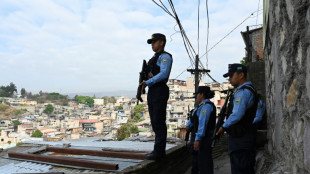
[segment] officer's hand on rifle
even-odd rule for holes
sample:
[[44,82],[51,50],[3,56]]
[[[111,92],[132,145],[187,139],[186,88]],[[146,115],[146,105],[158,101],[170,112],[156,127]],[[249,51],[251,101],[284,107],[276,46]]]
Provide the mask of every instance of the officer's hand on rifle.
[[216,135],[221,137],[223,135],[224,131],[223,127],[220,127],[216,134]]
[[194,143],[194,150],[197,151],[199,150],[199,142],[201,142],[196,140]]
[[144,81],[143,80],[140,84],[141,88],[141,93],[143,94],[144,89],[145,91],[146,86],[146,82]]

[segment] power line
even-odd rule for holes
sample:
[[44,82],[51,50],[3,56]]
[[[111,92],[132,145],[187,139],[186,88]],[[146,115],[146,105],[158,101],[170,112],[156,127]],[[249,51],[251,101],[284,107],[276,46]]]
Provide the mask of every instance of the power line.
[[259,8],[260,4],[260,0],[258,2],[257,15],[256,24],[257,26],[258,18]]
[[[169,3],[171,8],[171,13],[161,0],[159,0],[160,2],[160,4],[158,3],[154,0],[152,0],[155,4],[164,10],[164,11],[175,19],[179,27],[183,42],[187,53],[192,64],[195,62],[194,59],[197,54],[190,41],[189,40],[183,27],[178,16],[173,3],[172,0],[168,0]],[[202,62],[199,59],[200,66],[204,67],[203,66]]]
[[[209,15],[208,4],[208,0],[206,0],[206,5],[207,19],[207,38],[206,49],[206,53],[208,49],[209,35]],[[206,67],[208,70],[208,54],[206,54]]]
[[185,72],[188,71],[186,70],[192,66],[191,64],[189,67],[188,67],[177,76],[174,78],[176,79],[180,76]]
[[198,12],[197,16],[198,20],[197,19],[198,23],[197,21],[198,24],[198,28],[197,26],[198,32],[197,30],[198,35],[197,39],[198,49],[198,56],[199,54],[199,33],[200,35],[199,29],[200,25],[199,21],[201,20],[199,20],[200,14],[200,9],[199,11],[200,7],[200,0],[198,0]]
[[208,50],[207,49],[206,53],[204,53],[201,57],[205,55],[209,52],[221,42],[229,35],[236,29],[241,25],[253,15],[256,11],[252,13],[247,17],[239,24],[235,27],[227,34],[215,44]]

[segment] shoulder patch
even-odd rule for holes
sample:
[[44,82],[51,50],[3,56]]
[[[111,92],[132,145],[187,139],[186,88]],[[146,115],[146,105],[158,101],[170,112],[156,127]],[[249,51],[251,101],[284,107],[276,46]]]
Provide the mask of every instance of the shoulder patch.
[[207,110],[205,108],[202,112],[203,115],[204,113],[204,116],[207,112]]
[[239,96],[237,97],[236,97],[235,101],[235,105],[239,105],[241,103],[242,99],[243,98]]
[[164,57],[166,58],[163,58],[162,63],[165,64],[168,62],[168,58]]

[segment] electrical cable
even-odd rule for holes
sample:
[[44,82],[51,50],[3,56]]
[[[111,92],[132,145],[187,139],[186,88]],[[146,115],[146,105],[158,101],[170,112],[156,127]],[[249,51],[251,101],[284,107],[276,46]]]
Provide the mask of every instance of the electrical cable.
[[200,16],[200,0],[198,0],[198,8],[197,12],[198,10],[197,19],[198,17],[197,22],[198,20],[197,24],[198,22],[197,31],[198,29],[197,34],[198,35],[197,39],[198,49],[197,47],[198,56],[199,54],[199,37],[200,31],[199,33],[200,22],[199,24],[200,18],[199,20]]
[[247,17],[239,24],[235,27],[227,34],[215,44],[207,51],[202,55],[201,56],[201,57],[205,55],[209,52],[221,42],[229,35],[241,25],[253,15],[256,11],[255,11],[252,13]]
[[[206,53],[208,49],[209,37],[209,15],[208,4],[208,0],[206,0],[206,5],[207,19],[207,36],[206,49]],[[206,69],[208,69],[208,54],[206,54]]]
[[258,2],[257,15],[256,24],[257,26],[258,18],[259,8],[260,4],[260,0]]

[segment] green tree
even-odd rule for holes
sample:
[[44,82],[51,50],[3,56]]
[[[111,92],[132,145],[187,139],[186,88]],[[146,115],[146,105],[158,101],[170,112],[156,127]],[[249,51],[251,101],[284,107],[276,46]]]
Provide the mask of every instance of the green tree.
[[11,82],[8,86],[1,86],[0,89],[0,97],[12,97],[15,91],[16,93],[17,91],[15,84]]
[[123,110],[123,106],[119,106],[118,109],[119,110]]
[[37,129],[32,133],[31,137],[42,137],[43,133],[39,130]]
[[131,133],[138,133],[139,131],[138,132],[138,127],[135,125],[131,125],[130,130]]
[[13,120],[12,122],[14,125],[14,131],[16,131],[18,127],[18,125],[22,124],[17,120]]
[[54,111],[54,107],[50,104],[48,104],[44,110],[43,112],[49,115]]
[[243,58],[240,62],[242,65],[246,66],[247,64],[247,57],[243,57]]
[[144,111],[144,105],[142,104],[138,104],[140,105],[136,105],[134,108],[133,118],[134,122],[139,122],[141,120],[142,114]]
[[74,99],[78,104],[82,103],[80,104],[85,104],[89,106],[89,107],[93,107],[94,105],[94,99],[92,97],[84,96],[80,96],[76,95],[74,98]]
[[11,141],[8,141],[8,144],[11,144]]
[[94,105],[94,99],[90,97],[87,97],[85,101],[86,103],[89,107],[93,107]]
[[26,92],[25,88],[22,88],[20,92],[23,99],[24,97],[25,99],[26,93]]
[[130,135],[130,130],[129,130],[127,125],[125,124],[126,125],[122,125],[117,131],[117,137],[118,141],[120,141],[124,139],[129,137]]

